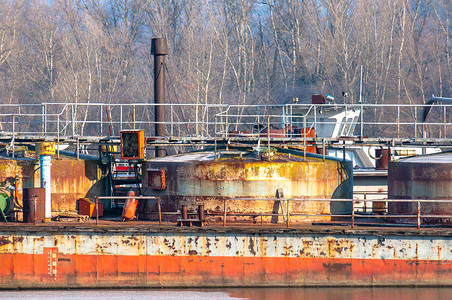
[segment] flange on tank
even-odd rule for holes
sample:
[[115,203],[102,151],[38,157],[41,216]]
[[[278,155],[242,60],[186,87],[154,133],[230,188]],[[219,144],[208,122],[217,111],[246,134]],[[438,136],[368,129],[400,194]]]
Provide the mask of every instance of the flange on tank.
[[[452,215],[452,204],[441,202],[435,202],[435,200],[452,200],[452,152],[445,152],[443,153],[405,158],[390,162],[388,170],[388,199],[420,199],[433,200],[430,202],[421,202],[421,215]],[[418,209],[417,202],[410,203],[404,202],[390,202],[388,205],[388,213],[391,215],[417,215]],[[452,224],[452,218],[422,218],[422,224]],[[417,222],[417,218],[408,218],[400,217],[398,218],[391,218],[394,222],[413,223]]]
[[[146,161],[144,167],[143,186],[148,187],[146,195],[161,197],[163,211],[177,211],[184,204],[194,211],[201,203],[213,221],[215,214],[222,215],[224,207],[224,198],[228,199],[228,213],[241,214],[245,213],[249,216],[237,216],[237,219],[250,219],[249,215],[280,213],[286,212],[285,201],[245,200],[233,200],[233,198],[247,198],[262,199],[275,198],[277,190],[285,198],[299,198],[328,199],[332,198],[353,199],[352,162],[326,158],[324,162],[321,155],[308,154],[304,160],[303,152],[272,147],[272,154],[264,155],[252,147],[223,150],[218,151],[216,160],[214,151],[194,152],[154,159]],[[351,202],[308,201],[304,202],[292,201],[290,205],[290,214],[350,214],[352,206]],[[156,218],[157,207],[149,201],[144,218],[151,219]],[[290,221],[314,220],[319,219],[313,216],[297,216]],[[275,216],[263,220],[275,222]],[[323,216],[322,220],[329,219]]]

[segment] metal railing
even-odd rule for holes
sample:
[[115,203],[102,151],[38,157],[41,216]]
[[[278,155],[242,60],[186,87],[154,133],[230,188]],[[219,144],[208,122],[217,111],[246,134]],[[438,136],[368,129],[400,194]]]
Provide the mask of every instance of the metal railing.
[[[256,198],[242,198],[223,198],[223,212],[205,212],[204,215],[209,216],[222,216],[223,220],[223,227],[227,227],[227,221],[228,217],[244,217],[261,218],[261,224],[263,224],[262,217],[282,217],[285,221],[286,227],[289,228],[292,220],[297,217],[314,218],[341,218],[341,223],[349,223],[351,228],[355,228],[357,224],[355,219],[362,218],[387,219],[399,219],[394,223],[384,223],[384,225],[390,224],[407,225],[416,225],[418,230],[421,228],[423,219],[440,219],[449,218],[452,224],[452,211],[448,214],[440,214],[422,213],[423,205],[427,204],[435,204],[439,203],[450,204],[452,200],[436,199],[367,199],[366,202],[382,202],[386,204],[391,203],[409,203],[417,205],[415,210],[405,214],[390,214],[386,211],[384,214],[364,213],[356,213],[355,208],[356,202],[361,202],[364,200],[348,199],[320,199],[288,198],[266,198],[262,199]],[[238,201],[264,201],[285,203],[285,211],[275,213],[255,212],[246,211],[240,212],[234,212],[228,211],[228,203]],[[299,202],[323,202],[328,204],[337,203],[351,203],[350,213],[326,213],[304,212],[296,212],[291,208],[291,204]],[[161,198],[152,196],[135,196],[132,198],[140,201],[147,200],[153,200],[157,201],[157,208],[159,227],[163,225],[162,215],[173,215],[180,212],[162,212],[161,205]],[[123,196],[99,196],[95,197],[96,209],[96,224],[99,224],[99,219],[97,211],[99,200],[122,200],[131,199],[131,197]],[[413,219],[413,222],[402,222],[406,219]],[[376,223],[372,226],[384,226],[380,223]],[[334,222],[330,224],[334,227]]]
[[[298,137],[294,133],[284,129],[296,127],[317,129],[323,125],[331,125],[331,121],[322,120],[322,113],[325,109],[344,110],[346,115],[353,110],[360,109],[361,117],[350,120],[346,117],[341,125],[347,127],[356,127],[352,135],[378,139],[410,139],[424,141],[437,141],[452,138],[452,119],[449,115],[452,110],[452,104],[438,104],[431,110],[427,125],[428,136],[423,137],[423,126],[421,114],[427,105],[367,104],[339,104],[335,105],[321,104],[251,105],[203,104],[152,104],[136,103],[132,104],[70,103],[44,103],[42,104],[5,104],[0,107],[0,129],[3,136],[19,137],[28,136],[52,138],[67,138],[81,136],[119,136],[120,131],[126,129],[144,129],[147,136],[153,136],[155,124],[154,117],[154,109],[156,105],[162,105],[166,107],[165,123],[169,138],[211,138],[215,137],[236,138],[239,133],[242,138],[256,138],[263,127],[275,128],[270,137],[275,138],[279,137],[289,139]],[[280,133],[276,133],[276,128],[283,129]]]

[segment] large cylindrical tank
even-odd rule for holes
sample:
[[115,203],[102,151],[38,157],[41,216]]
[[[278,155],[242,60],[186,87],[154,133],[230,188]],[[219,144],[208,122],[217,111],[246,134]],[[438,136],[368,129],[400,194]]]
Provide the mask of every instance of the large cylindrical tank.
[[[249,151],[229,151],[214,160],[214,152],[197,152],[165,157],[146,161],[144,169],[143,186],[149,187],[146,194],[161,197],[163,211],[176,211],[183,205],[188,205],[189,209],[195,210],[199,205],[204,205],[206,212],[222,214],[224,207],[224,199],[239,198],[253,198],[260,199],[280,197],[285,199],[290,198],[304,198],[323,199],[336,198],[351,199],[353,191],[352,164],[348,161],[313,158],[304,159],[303,155],[294,155],[299,152],[273,152],[270,159],[263,159]],[[268,214],[286,212],[286,201],[228,200],[228,213]],[[342,214],[351,213],[351,202],[299,202],[293,201],[290,205],[290,212],[302,214]],[[156,213],[155,207],[151,206],[150,212]],[[299,217],[290,220],[301,220],[307,217]]]
[[[452,203],[436,202],[437,199],[445,200],[452,199],[452,152],[406,158],[395,161],[389,163],[388,174],[388,199],[421,199],[432,200],[431,202],[421,203],[421,215],[452,215]],[[388,203],[388,212],[392,215],[417,215],[418,207],[418,203]],[[422,224],[452,224],[452,219],[448,218],[422,218]],[[418,218],[406,218],[401,217],[393,219],[397,222],[405,222],[416,223]]]

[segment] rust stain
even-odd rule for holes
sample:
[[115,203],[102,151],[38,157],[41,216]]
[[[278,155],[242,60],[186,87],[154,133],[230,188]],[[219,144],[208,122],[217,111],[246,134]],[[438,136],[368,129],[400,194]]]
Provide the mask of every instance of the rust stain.
[[256,254],[256,252],[254,248],[255,244],[254,246],[254,241],[252,237],[250,237],[249,242],[249,243],[248,247],[250,252],[254,257]]
[[327,263],[323,263],[323,267],[329,271],[334,272],[340,272],[347,271],[351,271],[352,264],[350,263],[341,263],[329,262]]
[[12,239],[11,239],[7,237],[0,237],[0,246],[2,246],[10,244],[22,243],[24,239],[24,237],[13,236]]
[[188,254],[191,255],[198,255],[197,251],[195,250],[189,250]]
[[227,249],[231,249],[232,245],[233,244],[229,241],[228,241],[225,246],[226,246]]

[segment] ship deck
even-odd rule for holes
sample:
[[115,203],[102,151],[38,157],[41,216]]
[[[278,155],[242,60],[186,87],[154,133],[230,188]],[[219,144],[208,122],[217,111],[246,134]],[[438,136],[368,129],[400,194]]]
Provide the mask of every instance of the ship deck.
[[209,233],[263,233],[267,234],[276,233],[305,234],[334,234],[367,235],[386,236],[390,235],[399,236],[442,236],[440,237],[452,236],[452,226],[442,225],[424,225],[419,229],[414,225],[387,223],[377,219],[364,222],[355,222],[355,226],[352,228],[350,222],[333,221],[310,223],[294,223],[287,227],[287,225],[282,223],[276,224],[254,224],[250,222],[229,222],[226,227],[219,223],[209,224],[203,227],[197,226],[177,226],[177,223],[166,222],[161,225],[157,222],[147,221],[139,221],[125,222],[109,219],[111,220],[100,220],[96,226],[96,220],[91,220],[84,222],[52,221],[40,224],[31,224],[12,222],[0,224],[0,231],[7,232],[93,232],[156,233],[160,232],[165,233],[185,233],[189,232],[200,233],[204,232]]

